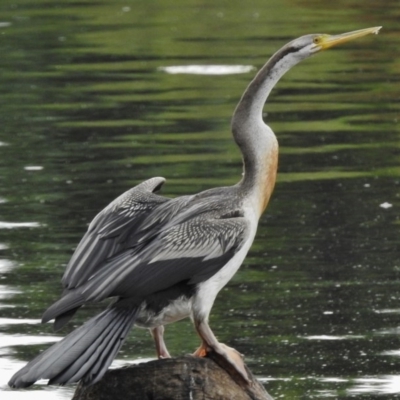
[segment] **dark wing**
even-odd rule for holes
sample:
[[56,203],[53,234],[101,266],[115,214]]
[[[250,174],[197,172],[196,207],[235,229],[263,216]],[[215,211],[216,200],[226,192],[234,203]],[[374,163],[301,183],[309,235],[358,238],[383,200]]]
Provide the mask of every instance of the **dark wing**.
[[164,231],[145,246],[129,249],[110,259],[97,269],[87,282],[61,299],[49,309],[48,320],[88,301],[99,301],[107,297],[116,296],[141,301],[149,295],[169,288],[181,282],[195,284],[208,279],[220,270],[241,248],[248,237],[249,224],[244,217],[223,219],[193,219],[172,227]]
[[98,301],[110,296],[131,297],[141,299],[149,294],[165,289],[179,282],[186,281],[196,283],[207,279],[216,273],[241,247],[245,241],[248,225],[244,218],[234,218],[232,219],[191,220],[168,229],[161,234],[142,250],[135,254],[135,250],[129,250],[110,260],[82,287],[82,295],[86,300]]
[[[129,239],[131,246],[137,244],[145,243],[161,233],[184,222],[194,220],[203,217],[203,221],[210,220],[214,218],[225,218],[224,214],[227,206],[226,202],[221,202],[221,196],[218,194],[202,198],[197,195],[191,196],[181,196],[159,206],[150,213],[142,220],[135,233]],[[231,216],[242,216],[240,212]]]
[[124,248],[124,239],[128,232],[132,232],[151,211],[158,206],[171,200],[152,193],[159,189],[165,181],[165,178],[157,177],[145,181],[124,193],[116,199],[98,214],[91,223],[86,233],[77,247],[67,266],[62,282],[67,289],[71,289],[79,286],[86,282],[89,277],[94,274],[98,267],[107,259],[119,252]]

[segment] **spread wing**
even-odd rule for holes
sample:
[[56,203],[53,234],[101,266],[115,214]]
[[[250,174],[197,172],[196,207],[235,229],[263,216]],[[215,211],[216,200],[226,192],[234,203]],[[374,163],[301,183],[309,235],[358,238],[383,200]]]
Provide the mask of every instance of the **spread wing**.
[[140,225],[141,221],[155,208],[161,204],[166,203],[171,200],[153,193],[160,188],[165,181],[165,178],[157,177],[145,181],[124,193],[111,203],[97,215],[91,223],[86,233],[77,247],[67,266],[62,282],[66,289],[76,288],[86,282],[89,277],[94,274],[99,266],[107,259],[121,251],[124,247],[127,233],[134,232],[135,228]]
[[143,248],[138,249],[130,249],[107,261],[88,281],[82,288],[81,292],[86,301],[98,301],[110,296],[128,297],[141,300],[148,295],[168,288],[180,282],[186,282],[193,284],[203,281],[211,277],[227,263],[240,249],[246,240],[247,236],[248,224],[244,217],[227,219],[194,219],[172,227],[164,231]]
[[68,315],[69,311],[89,301],[99,301],[107,297],[116,296],[141,301],[147,296],[169,288],[181,282],[195,284],[208,279],[220,270],[242,247],[248,237],[249,225],[248,221],[242,217],[228,218],[208,218],[206,214],[168,228],[164,230],[145,244],[130,248],[107,260],[100,266],[96,270],[83,285],[70,291],[46,311],[44,320],[49,320],[60,315]]

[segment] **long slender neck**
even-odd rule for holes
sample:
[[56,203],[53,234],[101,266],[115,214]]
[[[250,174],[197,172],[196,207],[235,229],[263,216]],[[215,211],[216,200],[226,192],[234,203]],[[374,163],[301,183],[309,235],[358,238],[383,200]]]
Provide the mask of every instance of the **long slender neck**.
[[260,213],[265,209],[275,184],[278,159],[278,144],[274,133],[264,122],[262,116],[264,105],[272,89],[285,72],[286,72],[303,58],[294,56],[298,49],[292,48],[290,43],[274,54],[271,58],[261,69],[245,91],[234,113],[232,120],[232,131],[234,138],[242,153],[244,166],[244,176],[240,183],[241,188],[245,195],[256,195]]

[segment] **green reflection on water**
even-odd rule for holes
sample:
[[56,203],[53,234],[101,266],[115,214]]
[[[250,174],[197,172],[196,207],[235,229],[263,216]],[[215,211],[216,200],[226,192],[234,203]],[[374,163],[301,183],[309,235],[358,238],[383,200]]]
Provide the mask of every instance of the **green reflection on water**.
[[[399,202],[398,57],[398,2],[358,4],[355,0],[321,4],[313,0],[249,1],[244,8],[243,1],[165,1],[45,2],[29,0],[0,4],[2,20],[11,24],[0,28],[0,61],[0,112],[2,121],[0,174],[2,220],[12,222],[37,222],[38,228],[0,229],[0,242],[8,246],[1,250],[1,260],[11,260],[19,266],[4,274],[2,284],[20,289],[22,293],[2,300],[2,318],[39,318],[43,310],[58,297],[63,268],[91,218],[117,195],[145,178],[162,175],[168,179],[163,194],[174,196],[234,183],[241,177],[241,157],[229,134],[229,117],[253,73],[223,76],[169,75],[158,68],[173,65],[251,65],[260,67],[270,54],[292,38],[313,31],[336,33],[369,26],[384,24],[382,35],[319,55],[290,71],[274,91],[264,112],[280,140],[281,152],[278,182],[271,204],[262,220],[254,246],[243,268],[216,300],[211,322],[219,338],[242,351],[254,372],[270,380],[266,386],[273,396],[289,399],[375,397],[376,391],[357,392],[357,379],[395,375],[398,368],[397,358],[382,353],[399,348],[397,330],[400,313],[379,311],[398,309],[397,288],[399,281],[398,212]],[[166,335],[170,351],[175,355],[193,351],[199,343],[188,320],[168,327]],[[119,358],[152,357],[155,351],[146,331],[135,330]],[[0,325],[1,334],[53,334],[49,325]],[[16,356],[26,361],[46,345],[16,346]],[[77,326],[101,308],[97,305],[82,311],[68,327]],[[394,398],[382,388],[379,398]],[[42,170],[25,170],[26,166],[42,166]],[[379,206],[390,202],[390,209]]]

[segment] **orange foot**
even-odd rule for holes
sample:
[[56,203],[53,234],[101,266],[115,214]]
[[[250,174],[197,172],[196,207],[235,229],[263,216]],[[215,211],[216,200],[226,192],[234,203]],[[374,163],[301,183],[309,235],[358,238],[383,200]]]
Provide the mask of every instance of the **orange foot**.
[[203,343],[193,354],[193,356],[198,357],[206,357],[208,352],[212,351],[211,350],[207,345]]
[[208,353],[213,353],[216,362],[220,361],[221,366],[226,368],[228,371],[232,368],[244,379],[246,383],[250,383],[250,380],[246,370],[242,355],[236,350],[222,343],[218,343],[217,345],[212,348],[205,344],[203,344],[197,349],[193,355],[199,357],[205,357]]

